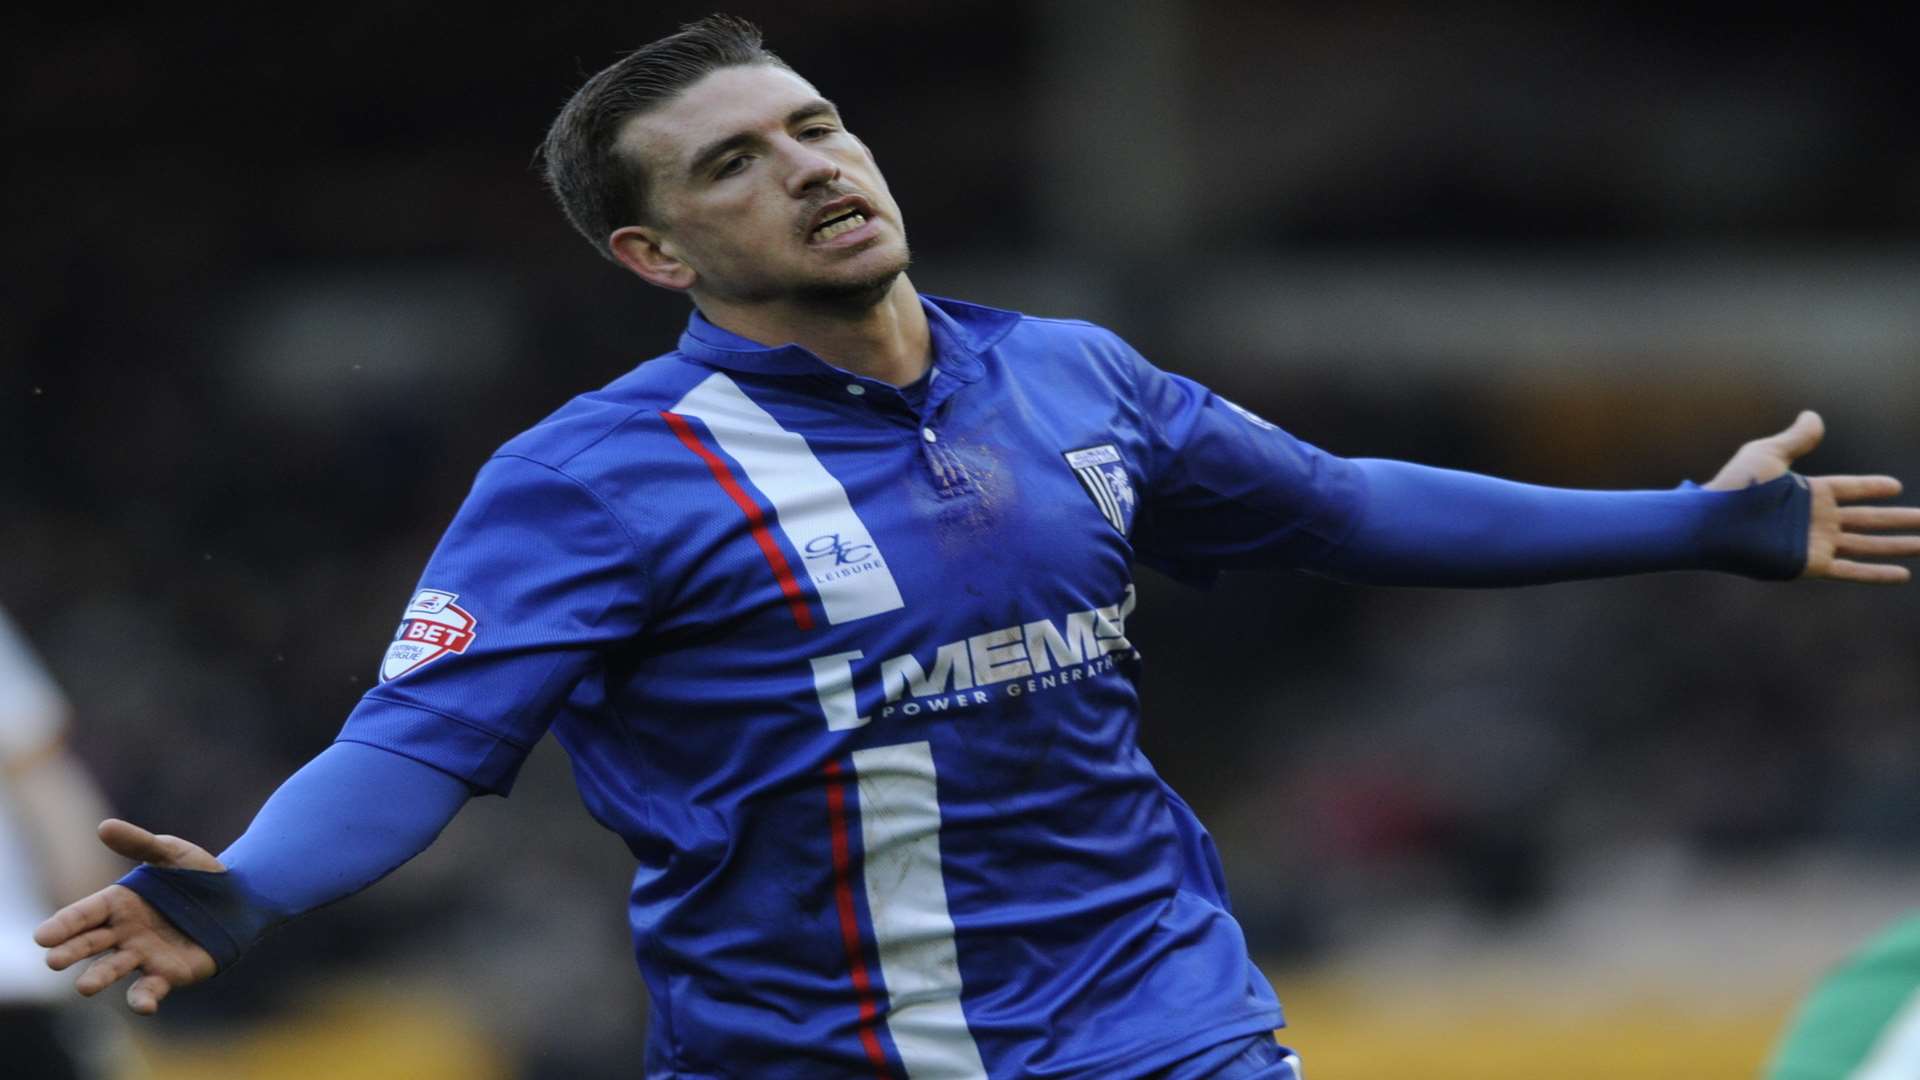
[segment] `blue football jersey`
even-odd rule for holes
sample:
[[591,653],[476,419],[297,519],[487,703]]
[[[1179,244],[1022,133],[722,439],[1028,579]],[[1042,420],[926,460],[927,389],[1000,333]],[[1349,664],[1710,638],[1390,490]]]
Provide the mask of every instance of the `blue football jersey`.
[[1350,529],[1360,495],[1355,470],[1183,378],[1155,369],[1109,330],[928,297],[935,375],[918,404],[893,386],[833,367],[797,346],[763,348],[694,316],[675,350],[566,405],[489,460],[427,567],[380,671],[340,737],[400,752],[503,794],[532,745],[550,729],[570,755],[584,804],[638,859],[630,903],[634,948],[654,1005],[646,1074],[679,1077],[1133,1077],[1282,1022],[1273,992],[1248,957],[1207,832],[1136,747],[1138,654],[1127,638],[1136,559],[1193,581],[1233,565],[1316,566]]

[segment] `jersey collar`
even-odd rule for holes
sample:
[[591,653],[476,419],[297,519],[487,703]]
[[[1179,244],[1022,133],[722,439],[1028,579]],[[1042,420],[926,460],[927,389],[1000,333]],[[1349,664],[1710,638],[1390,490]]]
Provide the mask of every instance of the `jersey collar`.
[[[1018,313],[920,293],[919,298],[926,313],[933,345],[933,364],[940,373],[970,384],[983,372],[980,355],[1002,340],[1022,318]],[[712,324],[696,307],[677,345],[680,354],[706,365],[730,371],[759,374],[852,376],[796,344],[765,346]]]

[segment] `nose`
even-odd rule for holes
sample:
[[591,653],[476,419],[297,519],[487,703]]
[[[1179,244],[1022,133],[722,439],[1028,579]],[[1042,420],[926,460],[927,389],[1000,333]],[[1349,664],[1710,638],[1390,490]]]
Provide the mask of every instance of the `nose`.
[[787,184],[788,192],[796,197],[803,196],[814,187],[831,183],[841,176],[840,166],[830,157],[811,146],[796,140],[789,140],[787,151],[790,161]]

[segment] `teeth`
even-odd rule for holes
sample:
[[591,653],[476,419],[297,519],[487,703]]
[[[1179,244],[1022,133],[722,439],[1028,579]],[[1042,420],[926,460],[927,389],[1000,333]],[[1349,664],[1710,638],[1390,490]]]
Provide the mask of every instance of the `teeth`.
[[822,226],[813,233],[814,240],[829,240],[853,230],[865,224],[866,220],[863,214],[856,211],[849,216]]

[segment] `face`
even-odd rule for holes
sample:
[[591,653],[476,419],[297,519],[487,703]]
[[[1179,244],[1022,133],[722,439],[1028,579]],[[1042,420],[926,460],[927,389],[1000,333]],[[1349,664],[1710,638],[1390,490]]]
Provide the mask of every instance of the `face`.
[[751,304],[788,300],[877,298],[907,266],[908,253],[901,215],[869,150],[844,127],[834,106],[794,72],[769,64],[717,69],[661,107],[630,119],[619,136],[619,149],[645,166],[654,225],[624,228],[614,234],[613,243],[623,262],[657,285],[692,291],[698,299]]

